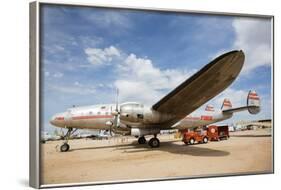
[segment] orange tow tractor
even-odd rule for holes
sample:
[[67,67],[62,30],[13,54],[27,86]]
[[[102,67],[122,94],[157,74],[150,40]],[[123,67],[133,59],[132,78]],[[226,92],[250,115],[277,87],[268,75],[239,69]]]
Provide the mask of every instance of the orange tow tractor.
[[202,129],[197,129],[193,131],[187,131],[183,132],[183,139],[182,141],[187,145],[192,145],[196,143],[208,143],[209,139],[207,135],[207,131]]

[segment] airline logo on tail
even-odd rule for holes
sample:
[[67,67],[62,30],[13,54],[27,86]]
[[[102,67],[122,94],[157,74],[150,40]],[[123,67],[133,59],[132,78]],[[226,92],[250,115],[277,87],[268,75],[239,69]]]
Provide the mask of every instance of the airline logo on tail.
[[255,114],[259,112],[260,110],[260,99],[258,95],[255,91],[250,90],[248,94],[247,101],[248,110],[251,114]]
[[221,109],[224,110],[232,108],[232,104],[229,99],[225,98],[227,99],[224,99]]
[[207,105],[205,109],[205,111],[215,112],[214,111],[214,106],[211,105]]

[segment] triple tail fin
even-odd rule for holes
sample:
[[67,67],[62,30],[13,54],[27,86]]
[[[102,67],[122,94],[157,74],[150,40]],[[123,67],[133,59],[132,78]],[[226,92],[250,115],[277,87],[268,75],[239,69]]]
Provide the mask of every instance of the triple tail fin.
[[260,98],[256,92],[257,91],[250,90],[247,97],[247,105],[245,106],[234,108],[232,108],[231,102],[227,99],[224,100],[222,108],[222,112],[224,113],[228,113],[232,114],[232,113],[241,111],[246,110],[251,114],[256,114],[260,112]]

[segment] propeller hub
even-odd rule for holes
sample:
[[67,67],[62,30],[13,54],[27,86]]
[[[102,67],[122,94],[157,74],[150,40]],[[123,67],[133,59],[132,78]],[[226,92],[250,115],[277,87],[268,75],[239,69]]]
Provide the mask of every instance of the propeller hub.
[[114,116],[116,116],[120,114],[119,112],[115,110],[116,111],[112,111],[111,114]]

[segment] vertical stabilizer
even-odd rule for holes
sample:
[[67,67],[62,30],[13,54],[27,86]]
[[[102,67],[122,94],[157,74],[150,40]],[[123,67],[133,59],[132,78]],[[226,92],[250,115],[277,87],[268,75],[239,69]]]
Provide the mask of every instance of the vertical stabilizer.
[[224,99],[221,109],[221,110],[225,110],[230,109],[232,108],[232,104],[229,99],[225,98],[227,99]]
[[257,93],[255,92],[257,91],[251,90],[250,90],[248,94],[247,101],[248,110],[251,114],[255,114],[259,113],[260,109],[260,99]]

